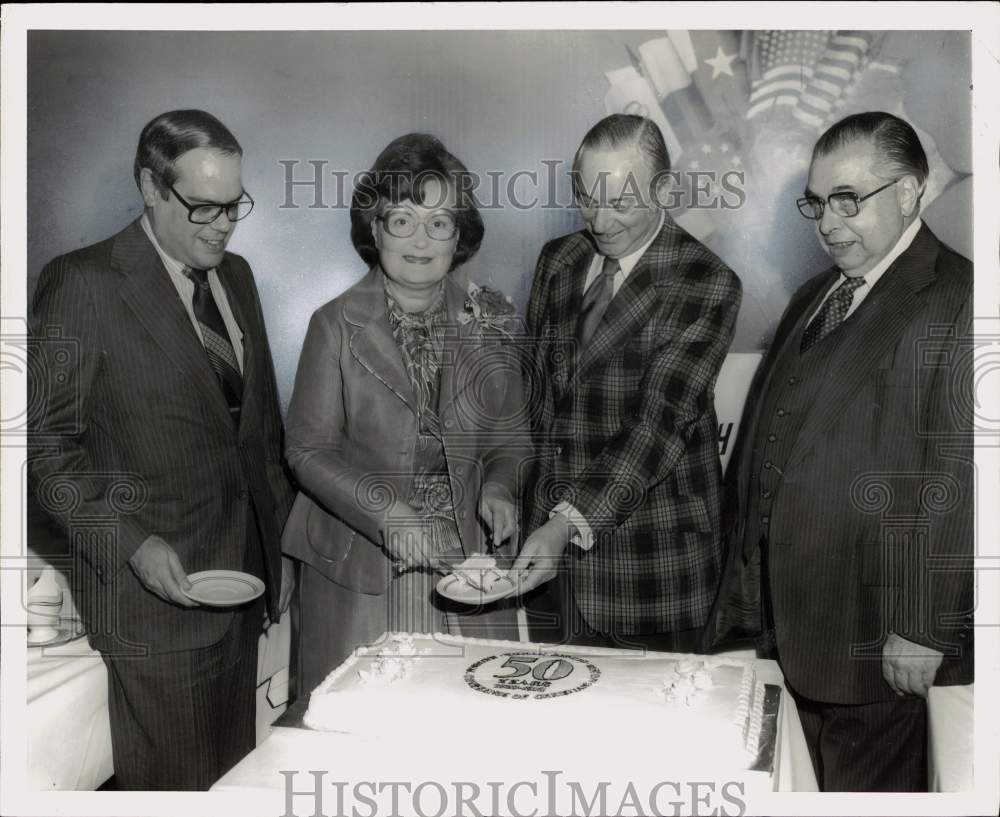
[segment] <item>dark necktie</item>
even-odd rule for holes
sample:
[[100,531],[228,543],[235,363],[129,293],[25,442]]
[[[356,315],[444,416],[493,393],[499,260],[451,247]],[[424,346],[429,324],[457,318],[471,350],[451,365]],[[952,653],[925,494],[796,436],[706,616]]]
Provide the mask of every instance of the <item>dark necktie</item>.
[[803,353],[839,326],[843,321],[852,303],[854,290],[866,283],[864,277],[860,276],[855,278],[847,278],[827,299],[807,327],[802,337],[800,349]]
[[232,417],[237,424],[239,422],[243,387],[243,382],[235,352],[231,343],[228,332],[211,290],[207,275],[207,270],[185,267],[184,273],[195,285],[193,299],[193,311],[200,325],[205,348],[210,363],[218,378]]
[[592,338],[614,294],[614,278],[620,268],[618,260],[605,256],[600,275],[592,283],[584,294],[580,316],[577,326],[577,337],[581,350],[586,347]]

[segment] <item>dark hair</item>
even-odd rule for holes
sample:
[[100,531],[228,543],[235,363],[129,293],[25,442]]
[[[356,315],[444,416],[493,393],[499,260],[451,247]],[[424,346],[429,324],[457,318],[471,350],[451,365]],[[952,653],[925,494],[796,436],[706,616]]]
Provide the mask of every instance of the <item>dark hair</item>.
[[599,121],[585,135],[574,157],[572,169],[574,184],[578,177],[579,166],[585,151],[593,149],[613,150],[624,147],[636,147],[647,160],[654,181],[670,172],[670,160],[668,151],[660,128],[649,118],[631,114],[612,114]]
[[188,109],[171,111],[158,115],[144,127],[140,136],[133,167],[135,183],[141,188],[140,178],[143,167],[149,169],[161,194],[167,195],[166,187],[177,180],[175,161],[188,151],[198,148],[211,148],[227,154],[243,154],[240,144],[226,126],[214,116],[202,110]]
[[379,256],[371,226],[386,204],[397,204],[405,200],[424,205],[435,205],[424,200],[424,186],[431,177],[455,190],[457,202],[456,221],[459,229],[457,246],[452,265],[453,270],[475,255],[484,236],[484,226],[473,194],[469,170],[436,138],[430,134],[410,133],[393,140],[379,155],[371,169],[359,177],[352,199],[350,214],[352,243],[363,260],[372,267],[378,262]]
[[914,129],[904,120],[885,112],[876,111],[856,114],[840,120],[830,127],[820,138],[813,149],[812,162],[841,148],[859,141],[871,141],[892,176],[914,175],[922,188],[928,176],[929,170],[926,154]]

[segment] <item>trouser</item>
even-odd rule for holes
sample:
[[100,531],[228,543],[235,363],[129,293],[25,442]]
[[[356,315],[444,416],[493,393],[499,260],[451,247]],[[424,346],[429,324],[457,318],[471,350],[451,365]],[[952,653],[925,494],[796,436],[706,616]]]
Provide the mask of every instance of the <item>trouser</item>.
[[231,625],[221,640],[204,648],[136,657],[103,655],[108,672],[111,732],[116,786],[128,790],[205,790],[255,747],[257,651],[263,616],[263,604],[259,601],[235,613]]
[[587,623],[580,612],[573,593],[570,574],[563,563],[556,577],[526,596],[524,600],[530,638],[534,642],[627,649],[642,649],[665,652],[692,653],[696,651],[702,628],[668,632],[628,634],[613,631],[605,632],[596,630]]
[[821,791],[927,792],[927,710],[924,698],[908,696],[861,705],[822,704],[793,694]]

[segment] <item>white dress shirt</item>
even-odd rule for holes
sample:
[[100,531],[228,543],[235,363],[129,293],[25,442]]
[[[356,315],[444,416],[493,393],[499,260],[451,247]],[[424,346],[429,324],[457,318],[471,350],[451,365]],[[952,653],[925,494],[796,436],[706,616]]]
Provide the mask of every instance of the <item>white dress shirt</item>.
[[[892,249],[879,263],[863,276],[865,283],[857,287],[852,294],[852,301],[844,319],[854,313],[873,288],[877,282],[899,256],[907,250],[919,231],[922,224],[921,218],[917,218],[903,233]],[[809,318],[806,325],[808,326],[830,296],[848,277],[841,272],[837,279],[827,292],[823,299]]]
[[[201,327],[194,312],[193,301],[195,283],[183,273],[185,265],[168,255],[160,245],[155,236],[145,212],[139,222],[163,263],[187,312],[200,341],[204,344]],[[207,278],[213,295],[229,336],[241,374],[243,373],[243,335],[232,313],[225,290],[218,277],[216,270],[212,268],[208,272]]]
[[[587,551],[593,546],[593,533],[587,519],[572,505],[565,501],[557,504],[549,513],[550,520],[557,513],[563,514],[570,524],[571,536],[569,541]],[[661,210],[656,230],[644,244],[632,253],[619,259],[619,269],[612,282],[614,298],[617,293],[642,256],[647,250],[663,227],[664,215]],[[601,274],[605,257],[597,253],[590,265],[583,290],[584,294]]]

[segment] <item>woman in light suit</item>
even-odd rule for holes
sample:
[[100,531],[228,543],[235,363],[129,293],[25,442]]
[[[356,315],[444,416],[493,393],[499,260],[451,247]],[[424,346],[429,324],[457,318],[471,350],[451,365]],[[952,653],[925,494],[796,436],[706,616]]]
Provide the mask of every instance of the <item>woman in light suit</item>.
[[370,268],[362,280],[314,313],[305,339],[287,420],[287,459],[301,489],[284,532],[283,550],[304,562],[300,585],[299,684],[307,692],[358,646],[375,641],[384,631],[459,632],[486,637],[515,638],[514,610],[510,607],[461,615],[433,592],[443,553],[461,548],[467,555],[515,538],[517,477],[530,454],[524,414],[525,400],[511,333],[513,306],[495,291],[458,285],[450,275],[477,252],[485,229],[472,197],[455,179],[467,169],[432,136],[412,133],[390,142],[356,188],[351,207],[352,243]]

